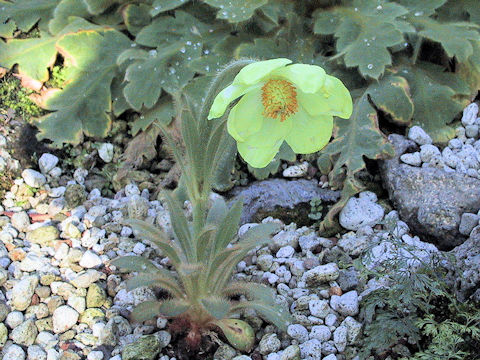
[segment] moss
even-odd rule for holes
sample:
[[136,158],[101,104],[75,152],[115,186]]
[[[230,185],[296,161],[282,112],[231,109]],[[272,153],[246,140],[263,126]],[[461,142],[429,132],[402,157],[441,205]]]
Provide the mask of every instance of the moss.
[[50,76],[49,80],[45,83],[46,86],[52,88],[61,88],[65,82],[66,80],[66,69],[63,67],[59,65],[55,65],[51,70],[50,72]]
[[28,121],[33,117],[39,117],[44,112],[28,97],[34,92],[24,88],[20,85],[20,80],[15,77],[11,74],[8,74],[0,79],[0,113],[5,112],[9,109],[15,110],[16,114]]

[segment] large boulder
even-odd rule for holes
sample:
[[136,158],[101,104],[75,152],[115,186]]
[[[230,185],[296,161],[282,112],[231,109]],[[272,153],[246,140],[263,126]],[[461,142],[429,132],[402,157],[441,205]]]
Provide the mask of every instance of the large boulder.
[[230,195],[233,195],[234,199],[243,198],[244,206],[241,221],[243,223],[254,222],[258,222],[269,216],[280,219],[286,223],[294,222],[299,226],[306,225],[312,221],[307,217],[311,209],[309,202],[313,199],[319,199],[323,202],[330,203],[336,202],[340,196],[340,192],[327,189],[323,189],[319,187],[317,181],[304,179],[288,181],[283,179],[271,179],[267,180],[254,182],[245,187],[239,187],[232,190]]
[[441,250],[449,250],[463,243],[467,238],[458,231],[462,214],[466,212],[475,213],[480,209],[480,180],[455,172],[448,173],[440,169],[430,167],[420,168],[401,163],[399,157],[407,151],[415,148],[416,144],[400,135],[393,134],[388,137],[395,148],[396,156],[392,159],[380,162],[380,168],[383,180],[391,200],[398,211],[402,220],[406,222],[414,233],[429,241],[435,243]]

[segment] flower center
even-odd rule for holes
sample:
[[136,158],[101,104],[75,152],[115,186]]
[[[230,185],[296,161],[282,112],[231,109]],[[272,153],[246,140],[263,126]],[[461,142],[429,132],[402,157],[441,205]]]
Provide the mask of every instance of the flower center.
[[288,116],[290,116],[298,111],[297,95],[296,90],[292,83],[285,80],[268,80],[262,88],[262,101],[264,108],[263,116],[275,119],[280,117],[282,123]]

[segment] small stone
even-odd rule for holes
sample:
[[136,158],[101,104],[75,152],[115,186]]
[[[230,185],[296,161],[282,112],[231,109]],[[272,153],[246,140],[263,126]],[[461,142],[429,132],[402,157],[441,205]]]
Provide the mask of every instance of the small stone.
[[303,162],[302,164],[298,165],[294,165],[286,168],[282,173],[283,177],[291,178],[294,177],[301,177],[305,176],[308,172],[308,168],[309,166],[308,162]]
[[419,152],[416,152],[412,153],[407,153],[400,156],[400,159],[405,163],[412,166],[420,166],[422,162],[422,160]]
[[471,125],[473,125],[476,121],[479,110],[479,108],[477,104],[476,103],[472,103],[466,107],[463,111],[463,115],[461,121],[464,126]]
[[66,203],[67,207],[71,209],[75,208],[83,204],[86,199],[87,195],[85,190],[84,187],[78,184],[72,184],[67,186],[65,192],[64,196]]
[[79,263],[79,265],[85,268],[94,268],[100,266],[102,263],[102,259],[97,254],[90,250],[87,250],[83,255]]
[[91,351],[87,356],[87,360],[103,360],[104,356],[103,352],[101,351]]
[[84,323],[90,326],[91,326],[96,322],[97,322],[105,317],[104,313],[101,309],[97,308],[89,308],[85,310],[85,312],[80,316],[79,321],[80,323]]
[[79,313],[69,306],[64,305],[57,308],[53,313],[53,331],[58,334],[58,333],[62,333],[72,328],[77,322],[79,318]]
[[0,322],[3,322],[6,318],[10,311],[9,312],[9,308],[5,303],[1,302],[0,303]]
[[10,328],[13,329],[23,323],[24,319],[24,316],[22,312],[18,311],[11,311],[7,316],[5,320],[6,325]]
[[452,139],[451,139],[448,144],[451,149],[461,149],[463,145],[463,143],[460,139],[456,138]]
[[343,352],[345,349],[347,345],[347,328],[344,326],[340,326],[335,329],[335,330],[333,334],[333,340],[337,349],[339,352]]
[[157,338],[159,342],[161,348],[168,346],[171,340],[171,335],[169,332],[165,331],[159,331],[154,334]]
[[47,354],[40,346],[36,345],[33,345],[28,347],[27,354],[28,355],[27,360],[46,360],[47,358]]
[[421,160],[425,163],[429,163],[434,157],[442,155],[439,149],[436,146],[429,144],[426,145],[422,145],[421,147],[420,154]]
[[34,293],[35,289],[38,284],[38,278],[35,276],[28,276],[19,281],[12,289],[12,304],[15,309],[22,311],[26,309],[30,305],[32,297]]
[[343,315],[348,316],[354,316],[358,314],[359,310],[359,303],[357,291],[351,291],[339,296],[333,295],[330,300],[330,304],[331,308]]
[[10,334],[10,338],[17,344],[27,346],[29,346],[33,344],[38,333],[38,331],[35,325],[34,320],[30,319],[20,325],[14,328]]
[[17,212],[12,215],[11,220],[12,225],[18,230],[24,232],[25,232],[30,224],[30,219],[28,215],[25,211],[20,211],[22,212]]
[[384,213],[384,209],[379,205],[372,201],[370,197],[360,196],[359,198],[351,197],[340,213],[339,220],[342,227],[349,230],[357,230],[362,227],[367,225],[369,226],[373,226],[379,223],[383,219]]
[[302,359],[315,360],[321,360],[322,358],[321,353],[322,355],[322,345],[320,341],[316,339],[312,339],[300,345],[301,357]]
[[43,153],[38,162],[39,166],[40,169],[43,174],[46,174],[50,172],[57,164],[59,160],[60,159],[56,156],[48,153]]
[[5,325],[6,324],[0,323],[0,348],[2,348],[5,344],[8,338],[8,331]]
[[280,348],[281,347],[281,343],[277,336],[277,334],[271,333],[267,334],[265,334],[262,338],[259,344],[259,352],[263,355],[267,355],[271,353],[277,352]]
[[35,342],[41,346],[45,349],[49,349],[55,347],[55,346],[58,342],[58,338],[54,335],[47,331],[41,331],[37,336]]
[[337,358],[335,354],[331,354],[323,358],[323,360],[337,360]]
[[308,331],[303,325],[297,324],[292,324],[288,326],[287,330],[287,334],[291,337],[296,340],[300,343],[302,343],[308,340],[309,338]]
[[471,213],[466,213],[462,214],[460,223],[459,228],[459,232],[464,235],[469,236],[474,227],[478,225],[480,217],[479,215]]
[[339,269],[337,263],[331,263],[324,265],[320,265],[304,273],[302,280],[306,282],[308,286],[313,287],[321,284],[327,282],[332,281],[337,279],[339,275]]
[[22,172],[22,177],[27,185],[28,185],[34,188],[38,188],[45,184],[46,183],[46,179],[44,175],[39,172],[32,169],[27,169]]
[[86,304],[88,308],[90,308],[101,307],[105,302],[107,300],[106,291],[98,285],[96,284],[92,284],[88,289],[87,295],[86,298]]
[[257,267],[263,271],[269,271],[269,270],[273,263],[273,256],[269,254],[264,254],[257,257]]
[[145,253],[146,247],[143,243],[139,242],[134,246],[133,251],[133,252],[139,255],[143,254],[144,251]]
[[11,344],[7,349],[4,349],[3,355],[3,359],[1,360],[25,360],[25,353],[23,349],[19,346],[15,344]]
[[319,318],[325,318],[332,311],[327,300],[310,300],[308,304],[309,309],[311,314],[312,315]]
[[114,148],[112,144],[110,143],[102,143],[98,150],[99,157],[105,162],[108,163],[112,161],[113,159],[114,152]]
[[280,360],[301,360],[301,354],[300,347],[297,345],[290,345],[283,351],[280,357]]
[[291,246],[287,246],[280,248],[276,254],[276,257],[279,258],[289,258],[293,256],[295,252],[295,249]]
[[[316,325],[318,326],[313,326],[310,333],[310,339],[317,339],[321,342],[324,342],[330,340],[331,336],[331,331],[328,326],[324,325]],[[332,315],[335,316],[333,314],[329,314],[328,316]]]
[[226,344],[221,344],[215,352],[213,356],[213,360],[231,360],[235,357],[236,353],[235,349],[234,349],[230,346]]
[[409,130],[408,134],[408,138],[413,141],[420,145],[432,144],[432,140],[431,138],[421,127],[417,126],[414,126]]
[[33,243],[38,244],[41,246],[53,246],[53,241],[59,238],[59,232],[56,227],[52,226],[42,226],[32,231],[27,233],[26,240]]
[[122,355],[122,360],[151,360],[155,359],[160,352],[161,348],[157,338],[153,335],[147,335],[141,337],[134,342],[127,345],[123,348]]
[[78,274],[78,276],[71,280],[70,283],[76,287],[79,288],[87,288],[93,283],[97,281],[104,276],[102,273],[98,271],[93,269],[90,269],[86,271]]
[[455,169],[459,161],[459,158],[455,155],[450,147],[445,147],[442,152],[442,156],[444,163],[448,166]]
[[134,195],[129,198],[129,200],[127,204],[127,209],[129,218],[142,220],[147,216],[149,207],[149,201],[139,195]]
[[467,125],[465,128],[466,136],[469,138],[477,138],[479,133],[479,129],[478,125],[474,124],[475,125]]
[[348,344],[354,344],[359,337],[359,336],[361,332],[362,324],[354,319],[353,317],[349,316],[342,321],[341,325],[346,327],[347,329],[347,338]]

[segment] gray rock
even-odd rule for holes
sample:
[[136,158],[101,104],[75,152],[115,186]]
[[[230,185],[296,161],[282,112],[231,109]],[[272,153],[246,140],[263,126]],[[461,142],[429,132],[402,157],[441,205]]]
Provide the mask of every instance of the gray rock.
[[343,292],[347,292],[354,289],[358,286],[359,282],[357,272],[354,268],[350,268],[352,269],[344,270],[340,270],[339,276],[336,280]]
[[326,282],[332,281],[337,279],[339,275],[339,269],[337,263],[328,263],[330,264],[322,265],[318,266],[304,273],[302,280],[306,282],[308,286],[316,286]]
[[324,325],[316,325],[318,326],[313,326],[310,333],[310,338],[313,339],[317,339],[322,342],[324,342],[330,340],[331,336],[332,336],[331,331],[328,326]]
[[347,345],[347,328],[344,326],[340,326],[335,329],[335,330],[333,334],[333,340],[337,349],[339,352],[343,352],[345,349]]
[[463,115],[461,121],[464,126],[471,125],[473,125],[476,121],[479,110],[479,108],[477,104],[476,103],[472,103],[466,107],[463,111]]
[[7,316],[5,321],[6,325],[12,329],[13,329],[23,323],[24,319],[24,316],[22,312],[18,311],[11,311]]
[[389,138],[395,146],[396,158],[380,162],[381,173],[390,198],[401,217],[408,225],[413,232],[434,243],[443,249],[449,249],[462,243],[466,238],[458,231],[462,213],[475,212],[480,208],[480,180],[465,176],[456,172],[450,173],[434,168],[416,168],[399,162],[399,156],[412,146],[416,146],[402,136],[393,134]]
[[420,154],[421,160],[425,163],[431,162],[433,158],[441,155],[441,152],[436,146],[429,144],[426,145],[422,145],[421,147]]
[[231,360],[235,357],[236,353],[236,351],[230,346],[226,344],[221,344],[215,352],[213,358],[213,360]]
[[127,206],[128,214],[129,218],[144,220],[147,215],[149,207],[149,201],[141,196],[139,195],[132,195],[129,199]]
[[38,162],[39,167],[42,173],[45,174],[49,173],[57,164],[59,160],[57,156],[47,153],[43,153]]
[[59,235],[59,231],[53,226],[42,226],[32,231],[27,233],[26,239],[31,242],[38,244],[42,246],[52,246],[54,240],[58,239]]
[[280,357],[280,360],[301,360],[301,353],[300,349],[298,345],[290,345],[283,351]]
[[112,161],[113,159],[114,152],[114,148],[112,144],[110,143],[102,143],[99,148],[98,151],[99,156],[104,162],[108,163]]
[[340,325],[347,328],[347,341],[349,345],[355,344],[361,332],[362,324],[356,321],[353,317],[349,316],[347,316]]
[[459,232],[464,235],[469,236],[470,232],[472,231],[474,227],[478,225],[480,217],[479,215],[471,213],[466,213],[462,214],[460,223],[459,228]]
[[465,128],[466,132],[466,136],[470,138],[476,138],[478,137],[479,129],[478,125],[474,124],[475,125],[467,125]]
[[298,324],[292,324],[288,326],[287,330],[287,334],[291,337],[296,340],[300,343],[302,343],[308,340],[309,338],[308,330],[302,325]]
[[32,169],[27,169],[22,172],[22,176],[26,184],[30,186],[35,188],[39,188],[40,187],[46,183],[46,179],[44,175],[39,172]]
[[456,168],[457,165],[459,161],[459,159],[453,152],[450,147],[445,147],[442,152],[442,157],[445,164],[452,168]]
[[38,333],[37,328],[33,319],[30,319],[25,321],[25,322],[14,328],[10,334],[10,338],[17,344],[27,346],[29,346],[33,344]]
[[408,138],[413,141],[420,145],[432,144],[432,140],[431,138],[421,127],[417,126],[413,126],[409,131],[408,134]]
[[415,152],[413,153],[408,153],[401,155],[400,159],[405,163],[409,165],[416,166],[420,166],[422,163],[422,159],[419,152]]
[[288,167],[283,171],[282,176],[290,178],[295,177],[301,177],[305,176],[308,172],[308,168],[309,166],[308,162],[304,162],[301,164],[297,165],[293,165],[289,167]]
[[25,211],[20,211],[22,212],[17,212],[12,215],[11,220],[12,225],[18,230],[24,232],[30,224],[30,219],[28,215]]
[[269,355],[267,354],[273,353],[279,350],[281,346],[281,343],[277,336],[277,334],[271,333],[267,334],[265,334],[262,338],[259,344],[259,352],[263,355]]
[[22,311],[26,309],[30,305],[33,294],[36,287],[38,283],[38,278],[35,276],[28,276],[19,281],[12,289],[12,304],[15,309]]
[[83,204],[87,197],[87,194],[83,186],[78,184],[72,184],[67,186],[65,192],[64,196],[66,203],[67,207],[72,209],[77,207]]
[[374,202],[367,191],[360,194],[359,198],[351,197],[345,206],[341,211],[339,217],[339,221],[341,226],[349,230],[357,230],[364,226],[373,226],[379,223],[383,219],[384,211],[382,207]]
[[359,310],[359,303],[357,291],[350,291],[340,296],[336,295],[332,295],[330,301],[330,305],[332,309],[343,315],[348,316],[354,316],[358,314]]
[[322,358],[321,353],[322,355],[322,343],[317,339],[312,339],[300,345],[301,357],[304,360],[321,360]]
[[25,352],[20,346],[13,344],[8,347],[9,348],[4,349],[3,356],[3,360],[25,360]]
[[79,313],[69,306],[64,305],[57,308],[53,313],[53,331],[56,333],[62,333],[72,328],[76,324],[79,317]]
[[453,282],[457,297],[460,301],[464,301],[471,297],[474,293],[480,289],[480,224],[471,231],[470,236],[465,242],[451,251],[455,258],[454,264],[449,265],[452,274],[450,281]]
[[100,266],[102,263],[102,259],[95,253],[93,251],[87,250],[83,255],[79,263],[79,265],[85,268],[94,268]]
[[259,222],[266,217],[271,216],[279,219],[286,223],[296,222],[299,227],[310,223],[308,216],[311,208],[309,203],[313,198],[318,198],[325,202],[334,202],[338,200],[340,196],[340,192],[319,188],[316,181],[303,179],[290,181],[279,179],[270,179],[268,180],[255,182],[244,188],[239,187],[232,190],[230,195],[234,196],[233,201],[242,197],[244,202],[244,206],[241,220],[242,224],[252,222]]
[[122,355],[122,360],[151,360],[155,359],[160,352],[162,348],[156,336],[152,335],[147,335],[141,337],[134,342],[127,345],[123,348]]
[[327,300],[310,300],[308,304],[309,309],[311,314],[312,315],[319,318],[325,318],[328,314],[332,312],[332,309],[331,309]]

